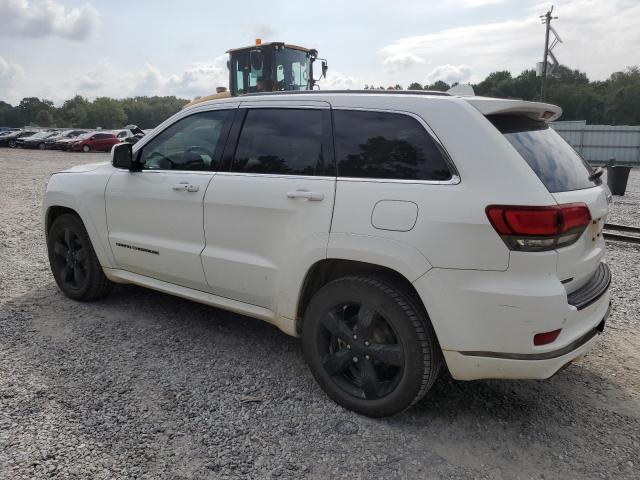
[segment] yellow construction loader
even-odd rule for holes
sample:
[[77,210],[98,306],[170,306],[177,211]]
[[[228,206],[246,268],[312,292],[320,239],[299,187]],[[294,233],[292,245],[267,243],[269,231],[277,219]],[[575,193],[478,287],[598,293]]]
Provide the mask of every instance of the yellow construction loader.
[[[262,43],[260,39],[256,39],[256,43],[252,46],[228,50],[229,58],[227,64],[229,71],[229,88],[218,87],[215,94],[198,98],[189,103],[185,107],[209,100],[224,98],[252,93],[282,91],[313,90],[320,78],[325,77],[328,68],[326,59],[319,59],[317,50],[279,42]],[[317,61],[321,62],[319,78],[314,78],[313,69]]]

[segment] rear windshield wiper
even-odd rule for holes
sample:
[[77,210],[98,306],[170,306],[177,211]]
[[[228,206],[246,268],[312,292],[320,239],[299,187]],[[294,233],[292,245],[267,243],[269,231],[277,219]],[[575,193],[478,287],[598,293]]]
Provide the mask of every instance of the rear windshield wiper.
[[604,171],[601,167],[596,167],[588,177],[589,181],[594,181],[598,179],[603,175]]

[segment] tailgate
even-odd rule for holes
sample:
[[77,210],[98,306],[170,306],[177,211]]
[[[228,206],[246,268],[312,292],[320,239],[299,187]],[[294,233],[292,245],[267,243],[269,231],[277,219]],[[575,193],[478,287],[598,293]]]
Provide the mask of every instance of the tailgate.
[[566,192],[557,192],[552,194],[558,204],[575,203],[584,203],[588,206],[592,219],[590,224],[580,238],[574,244],[558,249],[557,272],[560,279],[565,285],[567,292],[571,293],[585,284],[597,270],[604,255],[605,244],[602,232],[608,210],[607,192],[605,186],[597,186],[593,188]]

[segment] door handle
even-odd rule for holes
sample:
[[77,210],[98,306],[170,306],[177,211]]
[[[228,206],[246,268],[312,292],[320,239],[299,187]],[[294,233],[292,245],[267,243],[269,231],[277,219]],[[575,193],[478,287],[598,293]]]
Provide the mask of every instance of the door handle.
[[305,199],[311,201],[322,201],[324,197],[323,193],[309,191],[302,189],[291,191],[286,194],[287,198],[294,199],[298,198]]
[[200,191],[199,190],[199,186],[191,184],[187,182],[181,182],[177,184],[176,184],[172,187],[174,191],[196,192]]

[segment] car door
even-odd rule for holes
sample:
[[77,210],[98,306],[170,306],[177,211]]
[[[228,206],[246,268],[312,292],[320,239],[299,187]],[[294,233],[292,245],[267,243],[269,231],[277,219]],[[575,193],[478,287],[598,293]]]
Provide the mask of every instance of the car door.
[[298,288],[308,266],[325,257],[333,205],[336,179],[331,138],[330,109],[327,102],[258,101],[241,103],[229,140],[224,159],[231,161],[231,171],[217,174],[208,188],[204,201],[204,219],[206,246],[202,254],[202,262],[208,284],[214,294],[276,311],[276,297],[281,290],[287,295],[298,294],[286,286],[293,283]]
[[135,156],[143,165],[142,171],[117,170],[111,177],[106,188],[106,206],[110,245],[119,268],[190,288],[208,291],[200,258],[205,242],[203,224],[203,200],[207,187],[220,163],[224,141],[234,109],[232,104],[226,104],[227,108],[201,111],[183,116],[135,151]]

